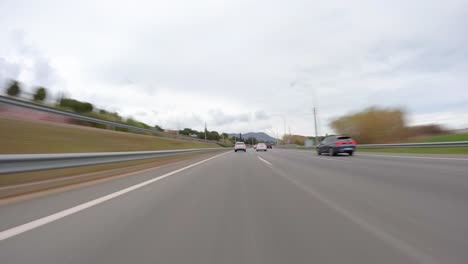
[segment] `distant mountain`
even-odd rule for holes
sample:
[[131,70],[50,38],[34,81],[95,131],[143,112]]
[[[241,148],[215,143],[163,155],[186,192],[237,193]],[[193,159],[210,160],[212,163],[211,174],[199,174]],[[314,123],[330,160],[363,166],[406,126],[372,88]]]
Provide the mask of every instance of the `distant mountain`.
[[[275,142],[277,139],[273,137],[272,137],[267,134],[263,132],[251,132],[247,133],[243,133],[241,137],[246,139],[250,137],[255,138],[259,141],[263,141],[267,142],[268,141]],[[227,134],[231,137],[236,136],[234,137],[239,137],[239,133],[229,133]]]

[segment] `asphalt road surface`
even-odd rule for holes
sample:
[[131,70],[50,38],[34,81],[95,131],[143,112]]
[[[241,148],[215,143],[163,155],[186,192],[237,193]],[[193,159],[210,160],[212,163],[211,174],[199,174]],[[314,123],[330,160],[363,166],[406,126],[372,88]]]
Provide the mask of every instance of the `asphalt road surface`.
[[468,263],[468,157],[356,153],[354,157],[340,156],[336,157],[318,156],[313,152],[275,149],[260,153],[250,150],[246,153],[230,151],[207,161],[188,161],[101,183],[25,201],[0,206],[0,264],[107,263],[213,263],[220,264],[263,263],[267,264],[306,263]]

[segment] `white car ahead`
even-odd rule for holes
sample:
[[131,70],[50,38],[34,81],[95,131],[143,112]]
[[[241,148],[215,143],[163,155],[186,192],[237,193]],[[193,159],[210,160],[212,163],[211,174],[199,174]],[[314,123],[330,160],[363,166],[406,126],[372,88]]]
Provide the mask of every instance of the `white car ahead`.
[[258,143],[256,146],[256,151],[267,151],[267,145],[263,143]]
[[240,151],[244,151],[245,153],[247,148],[245,143],[243,142],[236,142],[234,146],[234,150],[235,152]]

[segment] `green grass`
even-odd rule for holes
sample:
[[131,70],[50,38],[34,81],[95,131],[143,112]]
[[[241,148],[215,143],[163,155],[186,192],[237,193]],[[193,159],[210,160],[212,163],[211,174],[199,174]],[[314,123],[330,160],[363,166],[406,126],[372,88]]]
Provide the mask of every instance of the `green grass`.
[[61,124],[49,122],[31,121],[4,118],[0,118],[0,154],[51,153],[105,152],[122,151],[137,151],[196,148],[208,148],[221,147],[213,143],[206,143],[194,141],[173,139],[128,133],[109,130],[92,128],[73,125]]
[[422,143],[427,142],[444,142],[463,141],[468,141],[468,133],[464,134],[449,134],[434,136],[417,138],[414,142]]
[[358,152],[375,152],[396,153],[409,153],[430,154],[468,154],[468,147],[441,147],[439,148],[393,148],[371,149],[358,149]]

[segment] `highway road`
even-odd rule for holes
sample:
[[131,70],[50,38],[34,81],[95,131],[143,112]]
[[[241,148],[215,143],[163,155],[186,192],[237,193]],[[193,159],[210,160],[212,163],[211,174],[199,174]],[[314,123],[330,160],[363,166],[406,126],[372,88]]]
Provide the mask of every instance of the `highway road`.
[[244,153],[230,151],[208,160],[186,161],[125,177],[50,195],[0,206],[0,264],[104,263],[233,263],[263,263],[267,264],[306,263],[468,263],[468,157],[356,153],[354,157],[340,156],[336,157],[320,156],[308,151],[274,149],[267,152],[258,153],[251,150]]

